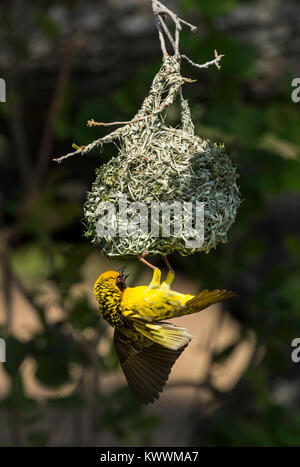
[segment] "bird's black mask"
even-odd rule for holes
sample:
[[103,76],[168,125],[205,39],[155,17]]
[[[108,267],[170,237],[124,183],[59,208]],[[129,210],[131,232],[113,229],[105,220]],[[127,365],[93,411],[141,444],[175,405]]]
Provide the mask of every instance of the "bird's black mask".
[[124,274],[125,266],[118,270],[119,274],[119,275],[116,280],[116,284],[121,291],[125,290],[125,289],[127,286],[126,282],[125,282],[129,275],[129,274],[126,275]]

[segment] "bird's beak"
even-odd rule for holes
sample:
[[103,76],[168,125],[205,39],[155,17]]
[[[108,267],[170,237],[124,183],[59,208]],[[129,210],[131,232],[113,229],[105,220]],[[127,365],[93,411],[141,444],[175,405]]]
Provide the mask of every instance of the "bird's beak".
[[117,272],[119,272],[120,276],[121,276],[122,282],[125,282],[127,278],[128,278],[130,274],[126,274],[126,275],[124,274],[125,268],[125,266],[121,267]]

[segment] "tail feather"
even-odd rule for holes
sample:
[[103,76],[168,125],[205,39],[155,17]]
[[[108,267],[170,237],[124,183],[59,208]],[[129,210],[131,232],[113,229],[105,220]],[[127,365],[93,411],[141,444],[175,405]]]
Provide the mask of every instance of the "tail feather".
[[145,321],[138,319],[134,319],[134,326],[136,330],[149,339],[154,342],[166,348],[173,350],[178,350],[188,344],[194,336],[189,333],[185,328],[175,326],[169,323],[149,323]]
[[224,290],[219,290],[217,289],[212,291],[206,290],[201,291],[198,295],[186,302],[186,308],[182,314],[184,315],[198,312],[208,307],[213,304],[232,298],[237,296],[233,292]]

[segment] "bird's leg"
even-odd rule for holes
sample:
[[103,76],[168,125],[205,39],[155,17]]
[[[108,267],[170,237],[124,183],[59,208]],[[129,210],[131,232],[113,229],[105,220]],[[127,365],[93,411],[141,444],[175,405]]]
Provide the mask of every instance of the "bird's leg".
[[149,288],[159,288],[160,286],[161,277],[161,273],[160,269],[156,267],[147,261],[145,258],[149,253],[147,249],[143,254],[138,256],[139,261],[151,268],[154,272],[153,271],[153,276],[151,281],[149,285]]
[[171,266],[166,255],[161,255],[163,260],[165,263],[168,269],[168,273],[166,278],[162,284],[160,285],[164,288],[170,289],[170,287],[173,282],[175,278],[175,272]]

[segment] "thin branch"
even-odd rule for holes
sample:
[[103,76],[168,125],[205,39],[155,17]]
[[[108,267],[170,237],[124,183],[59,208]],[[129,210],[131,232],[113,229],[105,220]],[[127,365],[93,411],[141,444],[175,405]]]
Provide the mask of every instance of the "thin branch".
[[[109,134],[102,138],[100,138],[87,145],[83,147],[83,146],[80,147],[74,151],[63,156],[58,158],[54,158],[53,161],[60,163],[64,160],[76,155],[83,155],[89,152],[96,147],[101,146],[106,143],[112,142],[112,141],[118,137],[120,133],[120,129],[119,127],[118,129]],[[123,127],[121,130],[122,130],[127,127]]]
[[193,25],[190,23],[180,18],[179,19],[180,23],[181,23],[189,27],[192,32],[196,32],[198,28],[197,26]]
[[169,40],[173,48],[175,54],[176,52],[176,44],[168,28],[161,15],[158,15],[157,17],[161,25],[161,26]]
[[162,51],[163,57],[166,57],[168,55],[167,51],[164,37],[162,29],[161,24],[158,18],[156,18],[156,26],[157,28]]
[[94,119],[88,120],[87,125],[89,127],[102,126],[107,127],[111,126],[124,125],[136,123],[140,121],[144,120],[152,116],[154,114],[149,114],[149,115],[133,119],[129,121],[125,121],[105,122],[95,122]]
[[224,58],[224,54],[218,54],[217,50],[214,50],[215,57],[216,58],[203,64],[198,64],[194,62],[185,55],[182,55],[183,60],[184,59],[190,64],[195,67],[200,69],[207,68],[212,65],[215,65],[220,71],[221,67],[219,64],[219,63],[223,56]]
[[179,46],[180,38],[180,31],[177,27],[175,33],[175,57],[178,59],[180,56]]
[[[169,9],[159,1],[157,0],[152,0],[152,8],[155,16],[156,16],[160,14],[167,14],[173,21],[176,27],[180,30],[182,29],[181,25],[180,23],[184,21],[176,15],[174,12]],[[194,30],[198,29],[195,26],[189,25]]]
[[[175,57],[178,58],[180,57],[179,45],[180,37],[180,32],[182,29],[181,23],[187,26],[194,32],[197,30],[197,27],[180,18],[178,15],[169,9],[158,0],[151,0],[153,13],[156,18],[156,22],[159,34],[163,56],[166,56],[166,49],[162,31],[163,30],[170,42],[174,50]],[[168,15],[175,24],[175,40],[163,19],[162,15]]]

